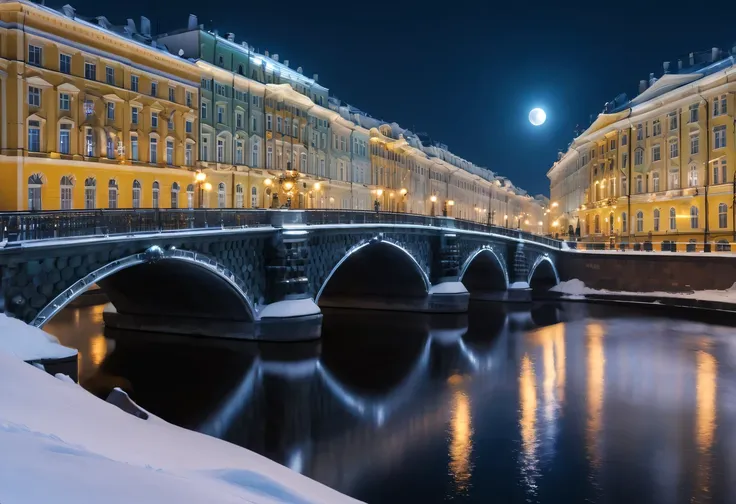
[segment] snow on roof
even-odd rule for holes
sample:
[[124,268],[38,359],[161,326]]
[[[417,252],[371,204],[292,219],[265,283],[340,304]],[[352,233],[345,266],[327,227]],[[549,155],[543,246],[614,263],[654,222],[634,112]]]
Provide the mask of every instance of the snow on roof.
[[631,100],[630,106],[634,106],[650,100],[667,92],[704,77],[702,73],[695,73],[693,74],[665,74],[643,92]]

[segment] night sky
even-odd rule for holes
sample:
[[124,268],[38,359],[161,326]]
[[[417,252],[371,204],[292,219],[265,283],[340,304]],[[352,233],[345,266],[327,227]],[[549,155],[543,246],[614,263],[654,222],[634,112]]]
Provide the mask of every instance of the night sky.
[[[291,1],[212,2],[131,0],[114,3],[69,0],[81,16],[106,15],[115,25],[144,14],[151,19],[153,29],[160,33],[185,27],[189,13],[196,14],[207,29],[236,33],[236,39],[289,60],[291,68],[302,66],[306,75],[319,74],[319,82],[330,89],[330,93],[380,119],[393,122],[447,144],[453,153],[508,177],[532,194],[550,194],[546,173],[556,159],[557,151],[566,149],[576,126],[587,127],[590,115],[600,113],[604,104],[623,91],[633,98],[639,82],[652,72],[661,77],[663,61],[672,61],[715,46],[728,49],[736,42],[736,30],[729,32],[727,20],[736,17],[736,3],[728,2],[698,9],[668,2],[640,2],[635,9],[623,9],[609,2],[568,3],[563,8],[545,0],[505,3],[456,0],[445,2]],[[548,120],[542,127],[531,127],[526,116],[535,105],[546,109]]]

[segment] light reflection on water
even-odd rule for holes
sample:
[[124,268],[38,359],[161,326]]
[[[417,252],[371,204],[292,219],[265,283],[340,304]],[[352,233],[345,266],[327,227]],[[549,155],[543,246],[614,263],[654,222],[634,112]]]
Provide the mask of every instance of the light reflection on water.
[[610,308],[561,305],[511,313],[494,305],[483,305],[466,316],[448,317],[342,312],[325,313],[322,341],[301,345],[270,345],[101,331],[101,307],[66,310],[47,326],[66,344],[80,349],[81,384],[102,395],[113,386],[123,386],[144,407],[176,424],[210,433],[263,454],[366,502],[577,502],[736,502],[736,409],[728,399],[736,396],[736,331],[727,327],[666,319]]

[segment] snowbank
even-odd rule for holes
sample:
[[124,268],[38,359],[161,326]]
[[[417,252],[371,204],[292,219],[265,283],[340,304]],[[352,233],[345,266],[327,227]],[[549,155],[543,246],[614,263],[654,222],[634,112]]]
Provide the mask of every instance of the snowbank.
[[0,351],[0,502],[111,503],[244,503],[339,503],[356,501],[256,454],[227,442],[177,427],[153,416],[146,420],[141,420],[93,396],[80,387],[71,385]]
[[586,295],[609,296],[637,296],[651,298],[672,298],[689,299],[701,301],[709,301],[736,304],[736,282],[731,288],[723,290],[707,290],[684,292],[663,292],[659,291],[643,292],[619,291],[613,291],[602,289],[593,289],[585,286],[584,282],[577,279],[572,279],[568,281],[562,282],[551,288],[550,291],[561,293],[568,299],[580,299]]
[[509,289],[529,289],[530,285],[526,282],[522,281],[517,281],[519,282],[514,282],[509,285]]
[[431,286],[428,293],[431,295],[436,294],[467,294],[468,292],[465,286],[462,282],[442,282],[435,285]]
[[275,302],[265,306],[260,313],[260,318],[288,318],[304,316],[317,315],[321,313],[320,309],[310,297],[306,299],[292,300],[286,300]]
[[22,321],[8,316],[4,313],[0,313],[0,352],[5,352],[15,356],[24,361],[30,361],[48,359],[58,359],[71,357],[77,354],[77,350],[61,345],[57,338],[35,327],[28,325]]

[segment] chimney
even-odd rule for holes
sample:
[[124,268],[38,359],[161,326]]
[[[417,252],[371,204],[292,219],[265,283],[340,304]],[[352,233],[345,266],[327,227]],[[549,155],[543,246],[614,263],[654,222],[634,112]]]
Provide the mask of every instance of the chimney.
[[273,54],[272,59],[276,62],[280,61],[279,60],[279,55],[277,54]]
[[296,69],[297,73],[302,74],[303,72],[303,68],[300,66]]
[[242,41],[241,44],[241,46],[247,50],[249,50],[249,46],[247,42],[246,41]]
[[720,49],[716,47],[714,47],[712,48],[711,57],[711,61],[714,62],[718,60],[720,55]]
[[316,82],[318,82],[319,75],[315,73],[314,75],[313,73],[313,80]]
[[285,62],[283,62],[286,67],[289,67],[289,60],[287,59],[285,60],[283,61]]
[[647,88],[647,81],[645,80],[640,80],[639,87],[639,94],[643,93]]
[[73,19],[75,18],[75,10],[71,5],[67,4],[62,7],[63,14],[67,17]]
[[151,34],[151,26],[150,21],[147,17],[143,16],[140,17],[140,22],[141,34],[145,36],[150,36]]
[[678,71],[681,71],[683,67],[682,60],[678,60],[677,64],[678,68]]
[[231,32],[227,32],[229,33],[226,33],[226,39],[230,42],[234,42],[235,40],[235,34]]
[[108,19],[104,16],[100,16],[96,18],[99,26],[104,29],[109,29],[111,25]]
[[692,53],[689,53],[689,66],[693,66],[695,64],[694,53],[690,52]]
[[649,78],[649,86],[653,86],[656,81],[656,78],[654,77],[654,73],[650,73]]
[[669,61],[665,61],[664,63],[663,61],[663,72],[664,74],[668,74],[669,73],[670,63]]
[[138,33],[137,32],[135,23],[133,19],[127,19],[127,23],[126,27],[129,31],[132,34]]
[[265,57],[269,57],[269,52],[268,50],[264,50],[264,55]]
[[188,20],[187,30],[193,30],[197,29],[198,23],[198,19],[196,15],[192,14],[190,14]]

